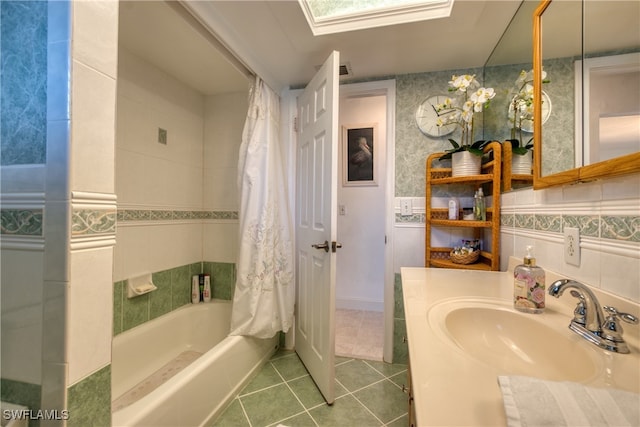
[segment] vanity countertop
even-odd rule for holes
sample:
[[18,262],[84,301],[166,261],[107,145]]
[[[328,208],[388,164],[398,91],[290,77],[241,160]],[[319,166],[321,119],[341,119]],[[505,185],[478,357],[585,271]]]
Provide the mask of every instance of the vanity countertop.
[[[411,374],[411,388],[414,399],[417,426],[506,426],[501,392],[497,381],[499,375],[523,375],[518,372],[503,372],[498,368],[471,357],[451,341],[443,338],[441,332],[436,331],[430,313],[431,309],[443,301],[457,299],[502,300],[506,304],[510,304],[513,296],[513,272],[496,272],[427,268],[402,268],[402,285]],[[597,373],[582,382],[585,386],[612,387],[640,393],[640,331],[637,325],[625,325],[625,337],[632,354],[616,354],[599,349],[568,329],[576,300],[567,293],[558,299],[546,295],[546,312],[536,315],[523,314],[527,316],[542,316],[536,319],[564,334],[598,361]],[[609,294],[600,301],[603,305],[618,303],[619,310],[628,310],[628,302],[613,300]],[[555,277],[547,272],[547,284]],[[545,379],[545,372],[540,372],[539,378]],[[638,314],[636,305],[634,315]]]

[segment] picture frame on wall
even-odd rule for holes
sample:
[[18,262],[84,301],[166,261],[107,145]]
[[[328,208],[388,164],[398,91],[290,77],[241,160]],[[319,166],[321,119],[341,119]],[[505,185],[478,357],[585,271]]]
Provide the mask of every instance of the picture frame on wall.
[[377,174],[375,156],[375,148],[377,133],[377,124],[354,125],[346,125],[342,127],[342,146],[343,186],[377,186]]

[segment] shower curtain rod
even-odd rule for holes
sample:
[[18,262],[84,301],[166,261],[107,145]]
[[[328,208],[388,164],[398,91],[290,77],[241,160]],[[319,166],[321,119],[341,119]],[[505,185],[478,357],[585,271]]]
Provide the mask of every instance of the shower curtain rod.
[[214,30],[193,13],[182,1],[177,1],[165,0],[165,3],[175,11],[211,44],[241,73],[249,79],[256,78],[256,73],[251,70],[242,60],[240,60],[216,34]]

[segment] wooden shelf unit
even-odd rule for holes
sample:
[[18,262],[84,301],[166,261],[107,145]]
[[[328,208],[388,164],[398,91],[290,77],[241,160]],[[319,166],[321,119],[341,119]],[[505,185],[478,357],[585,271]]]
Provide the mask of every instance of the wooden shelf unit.
[[[446,153],[433,153],[426,159],[426,208],[425,231],[425,266],[464,269],[498,271],[500,267],[499,259],[500,241],[500,200],[502,175],[502,146],[499,142],[493,141],[484,148],[485,155],[492,154],[491,160],[482,165],[481,174],[461,177],[451,177],[451,168],[433,167],[433,163]],[[451,184],[463,184],[472,188],[474,193],[481,185],[486,198],[491,198],[491,206],[486,209],[486,221],[470,220],[448,220],[448,208],[432,208],[432,187],[437,186],[443,186]],[[432,227],[451,227],[470,228],[474,230],[474,237],[482,239],[485,230],[490,230],[491,234],[490,249],[483,245],[479,260],[472,264],[456,264],[451,261],[449,255],[452,248],[444,247],[432,247],[431,242]]]
[[533,186],[533,172],[529,174],[512,174],[512,159],[513,157],[512,146],[507,140],[502,146],[502,157],[503,161],[502,170],[502,174],[503,186],[502,190],[504,193],[513,189],[513,184],[520,184],[520,186]]

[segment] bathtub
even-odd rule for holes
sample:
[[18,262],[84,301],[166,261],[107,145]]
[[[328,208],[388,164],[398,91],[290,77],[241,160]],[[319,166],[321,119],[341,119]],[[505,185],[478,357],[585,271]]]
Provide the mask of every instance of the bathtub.
[[201,426],[215,418],[275,351],[278,341],[277,336],[268,340],[237,336],[227,336],[230,327],[231,301],[213,300],[211,302],[185,306],[118,335],[113,339],[111,372],[112,376],[112,426],[117,427],[150,426]]

